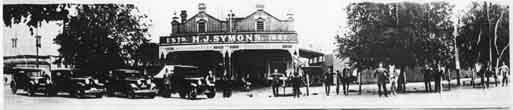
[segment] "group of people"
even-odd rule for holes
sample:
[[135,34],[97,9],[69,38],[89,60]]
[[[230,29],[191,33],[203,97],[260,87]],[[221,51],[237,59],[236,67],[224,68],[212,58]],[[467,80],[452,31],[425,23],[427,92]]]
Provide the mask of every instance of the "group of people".
[[374,74],[374,78],[375,76],[378,87],[378,92],[379,96],[382,96],[382,93],[386,98],[388,95],[387,86],[387,82],[390,83],[390,91],[393,95],[397,94],[398,80],[401,72],[399,68],[396,68],[394,64],[389,65],[387,70],[382,62],[380,62],[375,70]]
[[340,92],[340,85],[342,85],[342,92],[344,95],[348,95],[349,91],[349,84],[354,80],[351,74],[351,70],[346,66],[346,67],[342,69],[342,72],[338,71],[334,72],[330,69],[332,68],[328,68],[328,71],[324,74],[323,79],[326,95],[329,96],[331,85],[333,85],[333,80],[335,75],[336,83],[336,94],[338,95]]
[[[390,85],[390,91],[392,94],[396,94],[398,83],[399,76],[401,72],[400,69],[396,68],[393,64],[388,66],[388,70],[383,64],[384,63],[379,63],[378,67],[375,70],[373,77],[377,79],[376,80],[378,87],[378,92],[379,96],[383,95],[388,96],[387,85],[388,82]],[[333,86],[333,79],[336,79],[336,90],[337,96],[339,93],[339,88],[341,84],[342,86],[342,91],[344,95],[348,95],[349,91],[349,84],[354,81],[356,81],[356,76],[355,76],[350,73],[354,72],[350,70],[349,66],[346,65],[342,70],[342,72],[338,71],[334,72],[329,67],[327,72],[324,75],[324,82],[325,92],[327,96],[329,96],[331,87],[332,84]],[[333,78],[334,75],[337,78]]]
[[509,76],[510,74],[509,69],[505,62],[502,62],[502,65],[499,67],[495,69],[493,69],[493,67],[489,65],[487,66],[483,65],[480,63],[476,63],[475,66],[475,70],[476,74],[480,77],[480,85],[485,88],[488,88],[490,84],[490,77],[493,77],[495,82],[495,86],[498,86],[500,82],[501,84],[502,82],[502,86],[507,86],[509,82]]
[[293,89],[293,96],[296,97],[300,97],[301,91],[300,93],[300,88],[303,82],[304,84],[305,82],[302,76],[300,75],[298,71],[293,72],[293,73],[290,77],[286,77],[285,74],[279,73],[277,69],[275,69],[273,73],[271,75],[271,84],[273,92],[273,93],[275,96],[278,95],[279,89],[280,86],[284,86],[285,82],[282,81],[284,80],[279,78],[287,78],[291,82]]
[[[425,64],[424,69],[422,70],[424,82],[425,87],[425,91],[428,92],[441,92],[442,87],[441,86],[441,81],[443,76],[445,72],[445,68],[439,64]],[[434,82],[434,90],[431,84],[431,82]]]

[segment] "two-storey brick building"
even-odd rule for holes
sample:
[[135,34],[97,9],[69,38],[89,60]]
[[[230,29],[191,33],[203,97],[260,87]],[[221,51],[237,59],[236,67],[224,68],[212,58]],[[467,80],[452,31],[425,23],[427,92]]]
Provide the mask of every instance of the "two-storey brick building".
[[207,13],[205,4],[200,3],[198,9],[200,11],[191,17],[187,17],[186,11],[182,11],[179,16],[175,14],[171,23],[172,27],[170,36],[161,36],[159,50],[160,58],[165,60],[166,64],[177,64],[194,65],[198,66],[204,71],[210,70],[215,70],[218,77],[224,73],[231,74],[236,80],[248,74],[253,81],[263,81],[267,75],[276,69],[280,72],[285,73],[291,73],[297,64],[296,59],[303,57],[312,59],[317,58],[321,58],[323,54],[319,52],[298,48],[298,36],[294,28],[294,20],[292,14],[287,14],[287,19],[281,19],[276,17],[265,11],[263,5],[257,5],[254,12],[244,17],[237,17],[231,12],[227,15],[226,19],[219,19]]

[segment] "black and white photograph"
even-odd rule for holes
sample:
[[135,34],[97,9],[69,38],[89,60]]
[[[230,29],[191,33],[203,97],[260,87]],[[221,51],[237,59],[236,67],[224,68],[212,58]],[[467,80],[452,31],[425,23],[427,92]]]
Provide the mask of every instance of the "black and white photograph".
[[508,0],[2,0],[1,48],[3,79],[0,84],[2,98],[1,109],[10,110],[148,110],[201,109],[433,109],[444,110],[493,109],[506,110],[513,109],[513,88],[511,84],[511,58],[510,20],[512,1]]

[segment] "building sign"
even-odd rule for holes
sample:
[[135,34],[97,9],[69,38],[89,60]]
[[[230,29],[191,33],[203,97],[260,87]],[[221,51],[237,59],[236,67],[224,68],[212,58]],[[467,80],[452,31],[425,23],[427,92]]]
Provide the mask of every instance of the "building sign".
[[165,36],[160,38],[160,44],[163,45],[180,45],[203,44],[223,44],[246,43],[296,43],[297,41],[297,34],[293,33],[247,33],[243,34],[208,34],[186,35],[179,35]]

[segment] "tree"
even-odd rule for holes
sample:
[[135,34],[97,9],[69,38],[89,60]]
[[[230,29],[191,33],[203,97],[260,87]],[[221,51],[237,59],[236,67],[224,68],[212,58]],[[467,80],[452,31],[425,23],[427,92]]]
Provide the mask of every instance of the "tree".
[[62,4],[51,4],[47,5],[27,4],[18,4],[14,5],[3,5],[3,15],[4,25],[8,27],[12,26],[12,24],[26,23],[26,25],[30,27],[30,30],[31,34],[34,34],[34,29],[40,27],[41,22],[46,21],[58,20],[62,20],[66,19],[66,18],[69,13],[68,9],[70,5]]
[[457,38],[457,42],[460,54],[461,59],[460,61],[463,66],[467,67],[471,67],[474,63],[479,62],[486,64],[490,66],[498,67],[501,60],[502,61],[509,61],[509,51],[507,50],[509,47],[509,17],[507,13],[509,13],[509,7],[491,2],[473,2],[470,8],[460,19],[462,25],[458,27],[460,31],[457,33],[460,33]]
[[146,15],[140,13],[134,5],[116,4],[95,4],[93,5],[76,5],[75,8],[77,12],[77,16],[71,16],[64,24],[64,32],[56,37],[55,43],[61,45],[59,51],[63,57],[62,61],[66,64],[72,64],[83,70],[96,72],[100,72],[105,70],[127,66],[134,66],[136,58],[135,59],[136,52],[147,40],[149,23]]
[[355,3],[351,4],[346,8],[348,16],[348,31],[342,36],[337,36],[339,51],[341,56],[348,57],[360,67],[366,67],[373,66],[381,61],[402,66],[413,66],[417,64],[423,64],[432,63],[435,61],[449,65],[453,63],[446,59],[452,59],[452,55],[454,42],[451,35],[452,31],[452,24],[450,20],[450,16],[453,6],[446,2],[416,3],[403,2],[399,3],[375,3],[363,2],[361,3]]

